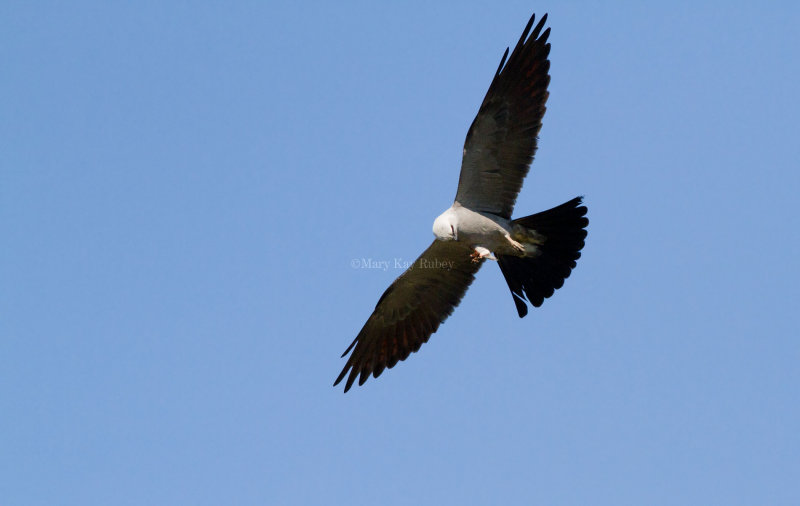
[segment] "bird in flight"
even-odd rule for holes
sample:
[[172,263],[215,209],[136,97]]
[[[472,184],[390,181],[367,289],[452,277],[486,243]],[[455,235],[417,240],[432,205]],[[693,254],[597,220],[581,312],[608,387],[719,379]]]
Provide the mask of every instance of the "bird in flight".
[[380,298],[373,312],[342,357],[352,352],[333,386],[347,377],[343,391],[348,391],[357,379],[360,386],[371,376],[376,377],[417,351],[449,316],[460,302],[485,259],[496,261],[507,283],[520,318],[529,312],[525,300],[537,308],[560,287],[575,266],[587,234],[587,209],[578,197],[549,210],[517,219],[511,218],[516,199],[533,158],[548,96],[549,73],[550,28],[544,29],[546,13],[534,27],[535,13],[529,21],[510,56],[507,48],[465,140],[460,177],[454,204],[434,220],[433,227],[434,241],[408,269],[393,282]]

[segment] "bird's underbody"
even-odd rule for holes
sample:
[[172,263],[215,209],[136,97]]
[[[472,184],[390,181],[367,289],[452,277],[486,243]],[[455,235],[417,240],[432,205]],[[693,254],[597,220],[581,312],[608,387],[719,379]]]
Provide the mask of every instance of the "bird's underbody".
[[508,285],[519,316],[524,317],[528,311],[526,301],[537,308],[559,288],[575,266],[586,237],[587,211],[579,197],[546,211],[516,219],[511,218],[515,202],[537,147],[537,140],[548,94],[549,72],[549,28],[543,30],[546,14],[534,28],[532,16],[511,55],[507,49],[465,141],[460,178],[454,204],[433,222],[435,241],[381,296],[373,312],[355,339],[342,356],[352,352],[334,385],[346,378],[345,392],[357,381],[362,384],[371,376],[376,377],[420,348],[458,305],[485,259],[496,260]]
[[465,243],[474,249],[470,256],[475,263],[482,259],[497,260],[496,254],[510,255],[520,257],[534,257],[537,253],[537,245],[541,244],[544,239],[533,231],[519,225],[513,224],[510,220],[488,213],[475,212],[458,204],[454,204],[434,221],[433,231],[438,240],[447,241],[453,240]]

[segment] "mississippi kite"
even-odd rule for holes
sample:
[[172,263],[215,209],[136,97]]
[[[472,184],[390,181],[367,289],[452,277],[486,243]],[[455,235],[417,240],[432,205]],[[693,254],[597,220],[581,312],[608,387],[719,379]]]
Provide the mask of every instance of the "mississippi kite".
[[507,283],[520,318],[527,314],[526,300],[537,308],[559,288],[575,266],[586,237],[587,211],[580,196],[552,209],[522,218],[511,219],[515,202],[533,158],[548,96],[549,70],[549,28],[542,31],[547,18],[546,13],[532,30],[535,14],[530,20],[510,56],[507,48],[477,115],[466,136],[461,171],[455,202],[433,224],[435,239],[409,269],[396,279],[380,298],[372,314],[342,357],[353,351],[333,386],[347,377],[344,392],[348,391],[356,379],[361,386],[371,375],[376,377],[420,348],[446,319],[460,302],[486,258],[496,260]]

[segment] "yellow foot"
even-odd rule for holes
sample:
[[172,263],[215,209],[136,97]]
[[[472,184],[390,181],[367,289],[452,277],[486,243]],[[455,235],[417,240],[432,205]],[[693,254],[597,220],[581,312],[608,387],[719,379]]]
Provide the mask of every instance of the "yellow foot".
[[484,247],[478,245],[470,255],[474,263],[476,263],[483,259],[496,260],[498,259],[493,255],[491,251]]

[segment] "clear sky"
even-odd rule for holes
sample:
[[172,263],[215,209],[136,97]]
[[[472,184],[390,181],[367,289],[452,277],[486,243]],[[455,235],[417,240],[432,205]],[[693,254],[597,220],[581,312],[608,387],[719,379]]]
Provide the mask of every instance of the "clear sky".
[[[4,2],[0,5],[0,503],[5,505],[230,504],[604,504],[800,504],[800,225],[796,202],[800,192],[799,11],[798,2],[624,3],[505,2],[325,3],[267,2]],[[589,209],[589,235],[577,269],[553,298],[521,320],[497,266],[487,262],[459,308],[417,354],[345,395],[331,384],[345,362],[340,357],[400,269],[353,268],[353,260],[411,261],[432,241],[431,224],[455,196],[463,139],[506,46],[514,44],[533,11],[548,14],[552,45],[550,98],[535,162],[517,203],[517,215],[529,215],[583,194]]]

